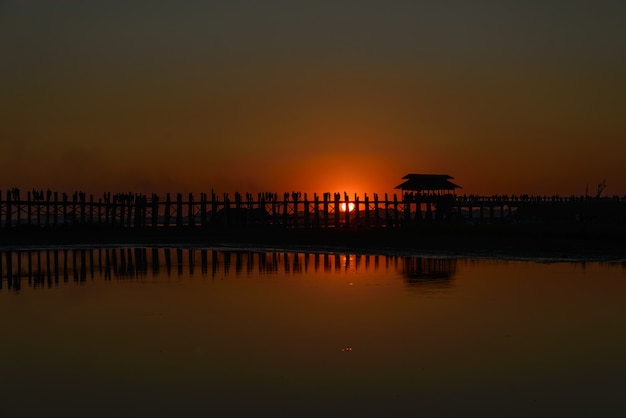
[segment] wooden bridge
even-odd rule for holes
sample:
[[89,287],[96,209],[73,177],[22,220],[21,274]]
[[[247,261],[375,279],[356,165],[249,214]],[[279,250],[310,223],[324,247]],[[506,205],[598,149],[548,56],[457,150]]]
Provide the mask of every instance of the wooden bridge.
[[197,197],[190,193],[163,196],[128,193],[105,193],[98,198],[78,191],[72,194],[33,190],[24,194],[15,188],[4,193],[0,192],[0,228],[44,228],[48,229],[82,227],[133,228],[243,228],[261,225],[289,228],[389,228],[432,222],[488,223],[522,221],[626,222],[626,196],[595,198],[583,196],[560,196],[498,195],[490,196],[424,195],[416,193],[380,197],[375,193],[373,197],[335,193],[313,194],[312,198],[301,192],[282,193],[234,194],[232,199],[228,194],[202,193]]

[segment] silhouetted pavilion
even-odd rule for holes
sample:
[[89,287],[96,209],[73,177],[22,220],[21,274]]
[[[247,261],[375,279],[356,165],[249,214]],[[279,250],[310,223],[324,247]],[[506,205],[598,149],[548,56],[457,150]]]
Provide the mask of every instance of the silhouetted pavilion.
[[406,181],[394,188],[404,191],[411,191],[426,195],[441,195],[443,191],[445,194],[450,194],[456,189],[461,187],[451,182],[452,177],[448,175],[432,174],[408,174],[402,178]]

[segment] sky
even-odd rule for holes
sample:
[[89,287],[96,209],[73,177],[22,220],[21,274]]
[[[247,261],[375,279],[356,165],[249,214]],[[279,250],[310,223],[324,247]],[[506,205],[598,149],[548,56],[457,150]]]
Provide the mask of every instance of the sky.
[[392,193],[406,173],[450,174],[461,187],[460,194],[595,194],[598,183],[606,181],[605,195],[626,195],[626,2],[605,0],[487,1],[271,1],[172,1],[0,0],[0,187],[65,191],[162,193],[169,192],[305,192]]

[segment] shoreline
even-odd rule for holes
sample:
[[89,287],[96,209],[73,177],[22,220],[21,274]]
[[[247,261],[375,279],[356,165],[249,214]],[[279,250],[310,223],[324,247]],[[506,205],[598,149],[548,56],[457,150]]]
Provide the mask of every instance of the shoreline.
[[0,234],[0,250],[25,250],[37,248],[71,247],[143,246],[185,246],[201,248],[278,250],[316,252],[343,252],[387,255],[416,255],[438,257],[512,259],[528,259],[574,261],[626,261],[626,232],[610,225],[583,225],[573,229],[571,225],[449,225],[441,224],[418,228],[355,230],[319,230],[303,229],[259,228],[232,230],[212,230],[199,228],[113,229],[3,230]]

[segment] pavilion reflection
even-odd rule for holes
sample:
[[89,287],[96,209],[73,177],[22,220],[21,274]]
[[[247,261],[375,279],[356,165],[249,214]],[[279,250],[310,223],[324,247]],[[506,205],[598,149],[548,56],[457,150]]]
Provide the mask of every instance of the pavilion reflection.
[[403,262],[402,271],[407,283],[411,285],[447,286],[456,272],[457,260],[452,258],[436,258],[414,257],[404,257]]
[[105,280],[142,279],[177,276],[198,276],[212,278],[256,274],[262,275],[285,274],[299,275],[310,271],[329,273],[355,272],[373,270],[400,272],[408,284],[450,280],[456,271],[456,260],[393,256],[327,253],[292,252],[237,251],[195,248],[146,247],[74,248],[0,251],[0,290],[8,289],[19,293],[24,283],[33,288],[53,287],[61,283],[74,282],[80,284],[101,278]]

